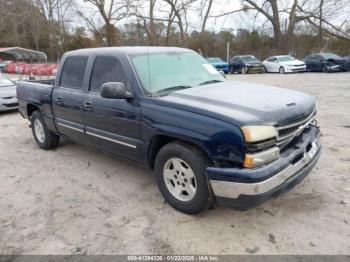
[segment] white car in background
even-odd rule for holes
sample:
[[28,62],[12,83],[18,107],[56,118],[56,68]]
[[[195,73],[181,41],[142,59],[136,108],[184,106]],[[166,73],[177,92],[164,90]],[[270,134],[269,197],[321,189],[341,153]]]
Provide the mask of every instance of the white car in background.
[[266,72],[278,72],[282,74],[286,73],[301,72],[305,72],[306,70],[306,64],[302,61],[295,58],[289,55],[281,55],[279,56],[274,56],[267,58],[264,62],[263,60],[263,65]]
[[16,84],[10,80],[4,77],[0,74],[0,112],[18,109],[19,104],[18,104],[16,92]]

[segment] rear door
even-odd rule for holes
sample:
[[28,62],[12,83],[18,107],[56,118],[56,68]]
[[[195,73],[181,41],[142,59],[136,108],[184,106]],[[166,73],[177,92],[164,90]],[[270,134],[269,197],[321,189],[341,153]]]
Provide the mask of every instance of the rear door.
[[140,105],[134,101],[128,101],[125,99],[109,99],[101,97],[100,93],[102,85],[107,82],[122,82],[133,93],[126,74],[126,71],[117,57],[111,56],[96,56],[95,60],[92,67],[88,92],[84,95],[83,102],[86,134],[89,143],[94,146],[102,149],[108,152],[120,155],[133,160],[140,161],[139,145],[141,141],[140,114]]
[[59,132],[69,137],[79,140],[81,140],[84,131],[82,96],[84,87],[84,79],[88,58],[87,56],[70,56],[65,59],[58,84],[54,89],[52,95],[52,105],[56,126]]

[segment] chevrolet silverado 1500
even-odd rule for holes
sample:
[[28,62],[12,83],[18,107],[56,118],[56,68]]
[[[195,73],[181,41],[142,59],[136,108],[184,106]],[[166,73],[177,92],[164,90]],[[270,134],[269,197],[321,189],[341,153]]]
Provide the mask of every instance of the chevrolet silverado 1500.
[[316,163],[320,155],[319,130],[315,122],[316,108],[314,99],[309,95],[285,89],[242,82],[228,81],[200,55],[188,49],[157,47],[121,47],[78,50],[66,53],[63,57],[55,81],[43,83],[19,82],[17,92],[21,114],[30,121],[34,139],[40,148],[49,149],[57,146],[61,136],[131,160],[153,169],[159,189],[168,203],[182,212],[194,214],[206,209],[213,201],[236,208],[246,208],[257,205],[269,198],[289,189],[306,177]]

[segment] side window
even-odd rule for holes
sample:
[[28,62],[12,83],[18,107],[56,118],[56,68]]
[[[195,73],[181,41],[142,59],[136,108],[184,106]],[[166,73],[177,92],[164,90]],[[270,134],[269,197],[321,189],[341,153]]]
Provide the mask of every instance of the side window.
[[117,58],[113,57],[102,56],[96,58],[93,67],[91,75],[90,84],[90,91],[95,92],[99,92],[102,85],[107,82],[123,82],[127,87],[127,78],[121,64]]
[[73,57],[68,57],[65,61],[62,72],[60,82],[60,86],[64,87],[78,90],[82,90],[83,89],[83,85],[85,70],[88,59],[88,57],[80,56],[71,56]]
[[271,57],[266,60],[269,62],[274,62],[275,60],[275,58],[273,57]]

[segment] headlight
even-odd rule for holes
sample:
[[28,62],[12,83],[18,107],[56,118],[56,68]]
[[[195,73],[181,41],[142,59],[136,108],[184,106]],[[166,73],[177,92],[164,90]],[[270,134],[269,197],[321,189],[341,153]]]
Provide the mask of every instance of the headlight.
[[[277,136],[277,131],[275,127],[271,126],[246,126],[241,128],[244,138],[246,145],[246,154],[244,160],[243,166],[247,168],[251,168],[271,162],[279,157],[279,152],[280,152],[279,148],[275,144],[275,139]],[[256,148],[257,151],[256,154],[254,149],[252,153],[249,149],[252,148]]]
[[271,126],[245,126],[241,128],[241,129],[244,136],[244,139],[246,143],[258,142],[261,141],[276,137],[277,135],[277,131],[275,127]]
[[245,157],[243,165],[244,167],[249,168],[257,167],[257,166],[271,162],[276,159],[279,158],[279,153],[280,151],[278,147],[277,146],[254,154],[246,154]]

